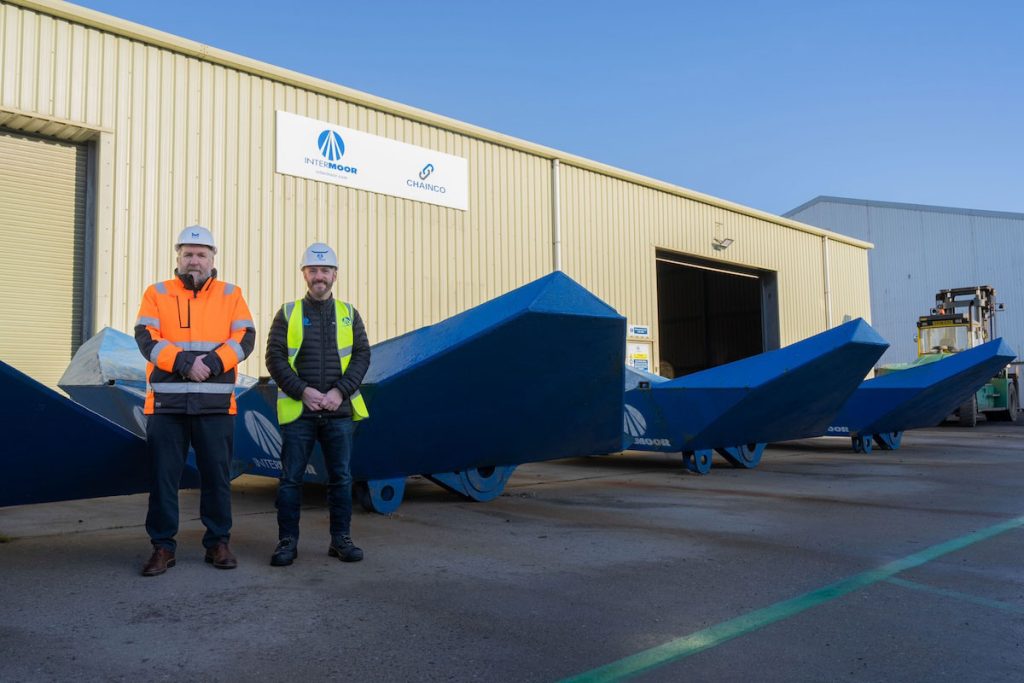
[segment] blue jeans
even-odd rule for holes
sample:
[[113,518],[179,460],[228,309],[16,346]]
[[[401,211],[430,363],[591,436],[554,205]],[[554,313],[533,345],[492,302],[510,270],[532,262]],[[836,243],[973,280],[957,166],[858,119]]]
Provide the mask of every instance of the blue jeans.
[[352,508],[352,480],[350,464],[355,423],[349,418],[302,417],[281,427],[282,443],[282,469],[276,502],[280,541],[286,538],[298,539],[303,478],[315,444],[319,442],[323,453],[328,476],[328,498],[331,540],[336,541],[342,536],[350,535]]
[[153,414],[147,418],[147,444],[151,465],[151,481],[146,528],[154,547],[161,547],[175,552],[179,521],[179,487],[190,445],[194,449],[201,482],[200,517],[206,529],[202,542],[207,549],[229,541],[232,524],[231,506],[230,465],[233,450],[234,416],[225,414],[203,415],[169,414]]

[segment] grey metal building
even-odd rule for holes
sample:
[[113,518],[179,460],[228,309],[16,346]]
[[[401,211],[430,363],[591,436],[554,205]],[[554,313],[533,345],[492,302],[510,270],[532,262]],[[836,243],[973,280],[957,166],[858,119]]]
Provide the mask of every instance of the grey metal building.
[[997,333],[1011,345],[1019,357],[1024,356],[1024,272],[1021,268],[1024,240],[1024,214],[1016,213],[819,196],[783,215],[792,219],[872,242],[876,246],[869,254],[872,324],[892,345],[881,362],[899,362],[911,360],[916,356],[915,325],[918,316],[927,314],[934,303],[934,294],[941,289],[988,284],[996,288],[998,301],[1007,307],[997,318]]

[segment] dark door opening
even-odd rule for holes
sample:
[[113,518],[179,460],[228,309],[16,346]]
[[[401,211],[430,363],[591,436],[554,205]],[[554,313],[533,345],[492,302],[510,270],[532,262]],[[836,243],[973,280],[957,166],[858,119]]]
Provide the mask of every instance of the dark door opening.
[[777,307],[775,303],[775,273],[724,266],[712,262],[658,252],[657,273],[660,375],[677,377],[745,358],[778,347]]

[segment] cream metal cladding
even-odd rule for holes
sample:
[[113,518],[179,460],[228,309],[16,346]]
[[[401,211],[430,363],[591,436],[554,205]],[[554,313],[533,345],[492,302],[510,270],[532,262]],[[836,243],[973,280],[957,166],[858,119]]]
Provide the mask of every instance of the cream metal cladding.
[[[0,0],[0,116],[13,112],[30,126],[60,126],[92,144],[96,154],[95,325],[130,331],[144,285],[169,276],[173,262],[172,240],[183,225],[198,221],[211,227],[220,242],[218,267],[224,278],[241,285],[257,320],[259,347],[243,371],[261,375],[264,333],[279,304],[303,293],[296,263],[310,241],[325,240],[338,248],[347,264],[340,275],[338,291],[364,312],[373,342],[440,320],[549,272],[552,267],[552,159],[561,159],[562,268],[636,322],[656,325],[654,250],[662,248],[778,271],[782,341],[786,344],[825,328],[821,236],[830,233],[248,59],[81,8],[48,0]],[[470,166],[470,210],[458,211],[274,173],[274,116],[279,109],[467,158]],[[833,277],[833,290],[844,287],[867,300],[866,281],[838,283]],[[736,242],[727,252],[711,251],[711,237],[735,238]],[[857,251],[870,245],[848,240]]]
[[82,145],[6,132],[0,129],[0,233],[3,241],[0,250],[0,341],[0,359],[45,384],[55,385],[81,340],[85,222],[85,200],[87,153]]
[[[272,317],[282,302],[302,295],[299,257],[310,241],[323,240],[337,247],[344,261],[337,292],[363,310],[372,340],[382,340],[442,319],[550,272],[552,257],[550,234],[550,160],[531,154],[355,104],[9,4],[0,4],[0,51],[4,80],[0,88],[0,110],[78,121],[91,128],[109,168],[101,168],[100,193],[110,187],[107,207],[102,199],[97,223],[96,325],[131,331],[144,286],[171,275],[174,239],[180,228],[195,221],[211,227],[220,244],[217,266],[224,279],[240,284],[257,321],[259,346],[242,370],[262,375],[262,345]],[[470,159],[470,211],[464,212],[282,175],[274,173],[275,110],[284,110]]]
[[[870,298],[867,294],[868,290],[869,272],[867,251],[856,246],[834,240],[827,239],[831,280],[831,312],[833,324],[839,324],[845,320],[860,317],[871,320]],[[851,283],[861,283],[860,288],[850,287]]]
[[[801,230],[754,216],[735,212],[658,188],[648,187],[563,163],[560,168],[563,269],[631,319],[630,323],[650,325],[657,345],[657,280],[654,254],[659,248],[733,265],[777,272],[781,345],[792,343],[826,329],[825,269],[822,244],[828,233]],[[840,323],[844,313],[869,318],[866,250],[861,246],[829,238],[832,325]],[[725,250],[715,250],[712,241],[731,238],[734,242]]]

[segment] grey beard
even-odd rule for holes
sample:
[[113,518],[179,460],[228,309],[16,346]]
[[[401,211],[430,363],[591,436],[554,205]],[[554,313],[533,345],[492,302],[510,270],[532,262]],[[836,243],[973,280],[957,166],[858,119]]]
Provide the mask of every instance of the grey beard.
[[191,283],[191,287],[196,290],[200,290],[207,280],[209,280],[212,274],[208,274],[200,279],[198,275],[191,272],[185,272],[184,277]]

